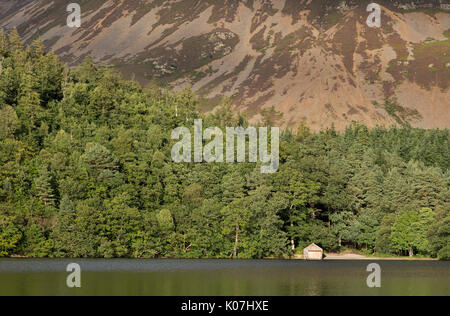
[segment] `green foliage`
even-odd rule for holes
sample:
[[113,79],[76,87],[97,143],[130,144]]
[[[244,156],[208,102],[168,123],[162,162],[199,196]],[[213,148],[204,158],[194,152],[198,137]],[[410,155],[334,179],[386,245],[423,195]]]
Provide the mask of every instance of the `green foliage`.
[[15,250],[22,237],[22,234],[18,226],[14,222],[15,218],[8,217],[0,214],[0,257],[7,256],[10,252]]
[[418,211],[408,211],[404,212],[397,217],[392,227],[391,240],[393,248],[400,251],[408,251],[410,256],[413,256],[415,248],[422,253],[427,253],[431,247],[428,241],[426,234],[433,221],[433,211],[428,208],[424,208]]
[[437,219],[432,225],[428,232],[428,238],[431,244],[434,251],[438,253],[438,257],[442,260],[450,260],[450,210],[447,206],[447,208],[442,210],[442,213],[437,215]]
[[51,253],[53,246],[53,240],[48,239],[43,228],[36,223],[29,223],[24,229],[23,251],[28,257],[37,258],[48,257]]
[[450,259],[450,243],[447,242],[446,246],[440,250],[438,254],[438,258],[441,260],[445,260],[449,261]]
[[[194,258],[247,258],[288,257],[312,241],[330,251],[356,247],[365,252],[399,253],[411,250],[421,255],[449,258],[450,148],[448,130],[426,130],[407,127],[386,129],[379,127],[371,129],[355,124],[341,133],[331,129],[314,134],[303,124],[295,135],[286,129],[281,136],[279,173],[262,175],[258,164],[176,164],[171,161],[171,130],[178,126],[192,126],[194,118],[202,118],[205,126],[248,126],[243,115],[233,114],[230,100],[221,100],[214,114],[203,115],[197,110],[205,105],[189,88],[177,93],[156,87],[144,89],[134,82],[126,81],[113,71],[97,66],[88,58],[76,69],[65,68],[54,54],[46,54],[39,40],[25,50],[15,30],[7,36],[0,34],[0,256],[22,255],[30,257],[106,257],[158,258],[171,257]],[[262,113],[265,124],[274,124],[280,117],[272,108]],[[399,116],[403,112],[394,106],[394,114]]]
[[12,107],[8,105],[5,105],[0,108],[0,139],[13,138],[14,138],[14,134],[17,129],[19,126],[19,120],[17,115],[15,111]]
[[450,29],[447,29],[449,30],[444,31],[443,35],[450,39]]
[[[381,107],[385,109],[388,114],[395,119],[398,124],[409,126],[410,122],[421,118],[420,114],[417,110],[413,110],[403,107],[398,104],[397,100],[392,100],[386,99],[384,103]],[[375,106],[381,106],[377,102],[373,102]],[[409,74],[404,74],[407,76]]]
[[394,251],[391,246],[391,241],[392,227],[395,222],[396,218],[395,214],[388,214],[384,216],[384,217],[377,231],[376,236],[375,251],[378,253],[382,253],[386,254],[393,253]]
[[271,106],[273,107],[267,109],[263,109],[261,112],[263,126],[275,126],[278,121],[282,118],[283,115],[284,114],[275,110],[274,106]]

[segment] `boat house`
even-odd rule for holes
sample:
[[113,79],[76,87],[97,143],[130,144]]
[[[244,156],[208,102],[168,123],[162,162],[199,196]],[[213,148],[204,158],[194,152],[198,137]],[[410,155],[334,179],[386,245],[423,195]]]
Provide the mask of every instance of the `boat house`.
[[313,243],[313,244],[310,245],[303,250],[304,258],[306,260],[322,260],[323,258],[323,249]]

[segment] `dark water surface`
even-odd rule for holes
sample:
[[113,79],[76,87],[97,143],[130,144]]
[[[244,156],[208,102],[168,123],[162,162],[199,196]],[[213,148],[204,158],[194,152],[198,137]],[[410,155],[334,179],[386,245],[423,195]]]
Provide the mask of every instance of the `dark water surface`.
[[[370,261],[332,261],[310,262],[291,260],[124,260],[56,260],[0,259],[0,295],[170,295],[189,296],[196,295],[233,296],[334,295],[450,295],[450,262],[426,261],[379,261],[382,271],[381,288],[371,289],[365,284],[369,274],[366,269]],[[82,289],[69,289],[66,284],[66,279],[69,274],[66,270],[67,265],[72,262],[80,264],[82,271],[81,277]]]

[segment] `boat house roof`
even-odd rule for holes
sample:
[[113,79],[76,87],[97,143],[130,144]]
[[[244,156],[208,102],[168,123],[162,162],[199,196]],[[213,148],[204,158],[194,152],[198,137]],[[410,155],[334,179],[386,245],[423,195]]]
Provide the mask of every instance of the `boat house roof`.
[[312,244],[308,246],[305,248],[304,249],[304,250],[309,251],[323,251],[323,249],[318,246],[314,243],[312,243]]

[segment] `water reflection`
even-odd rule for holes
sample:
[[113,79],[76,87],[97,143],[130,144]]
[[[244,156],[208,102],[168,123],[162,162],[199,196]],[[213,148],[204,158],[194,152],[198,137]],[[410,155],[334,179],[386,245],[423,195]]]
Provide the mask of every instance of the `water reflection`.
[[[2,259],[0,263],[0,295],[179,295],[183,296],[198,295],[216,295],[223,296],[246,295],[256,296],[287,295],[297,296],[342,295],[450,295],[450,262],[388,261],[379,262],[382,268],[382,289],[369,289],[366,284],[367,273],[366,269],[368,261],[331,261],[317,262],[266,260],[241,260],[237,261],[227,260],[20,260]],[[82,289],[68,289],[65,281],[68,274],[65,270],[67,264],[73,261],[79,263],[82,269]]]

